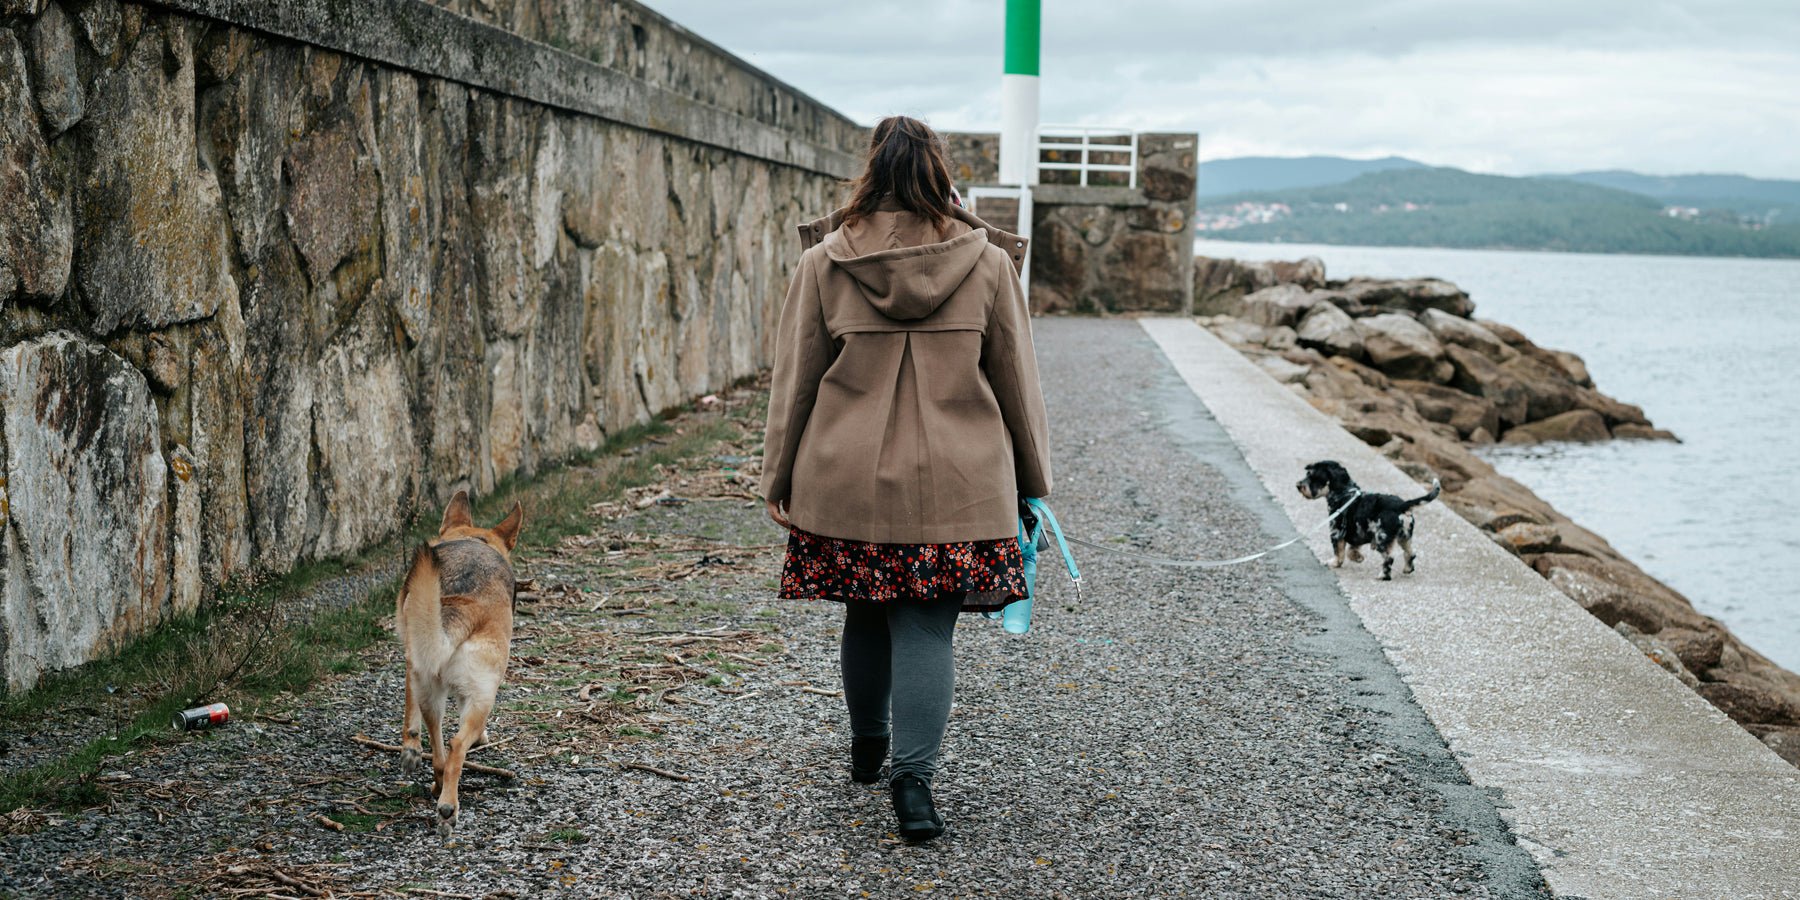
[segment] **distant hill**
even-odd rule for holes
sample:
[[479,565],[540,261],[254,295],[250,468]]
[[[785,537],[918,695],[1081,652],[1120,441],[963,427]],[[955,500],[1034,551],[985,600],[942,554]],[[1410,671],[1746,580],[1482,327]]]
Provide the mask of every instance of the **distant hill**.
[[1282,190],[1245,192],[1201,201],[1197,223],[1205,237],[1231,240],[1524,249],[1702,255],[1800,257],[1800,226],[1747,227],[1731,212],[1684,217],[1667,215],[1663,199],[1570,179],[1479,175],[1456,169],[1417,167],[1366,174],[1342,183]]
[[1606,170],[1539,176],[1544,178],[1568,180],[1633,192],[1658,199],[1666,205],[1733,210],[1740,213],[1763,217],[1774,211],[1779,222],[1800,224],[1800,181],[1761,179],[1725,174],[1700,174],[1669,176],[1646,175],[1624,170]]
[[1205,161],[1199,164],[1197,194],[1202,199],[1252,191],[1272,191],[1337,184],[1373,172],[1425,167],[1423,163],[1399,157],[1363,160],[1332,156],[1286,157],[1242,157]]

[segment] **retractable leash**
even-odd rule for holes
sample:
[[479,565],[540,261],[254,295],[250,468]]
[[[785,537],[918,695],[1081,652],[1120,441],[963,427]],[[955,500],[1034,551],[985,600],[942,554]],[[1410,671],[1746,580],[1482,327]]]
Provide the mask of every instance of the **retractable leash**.
[[1311,531],[1302,533],[1293,538],[1253,554],[1222,560],[1182,560],[1145,555],[1073,537],[1068,538],[1068,542],[1110,553],[1162,566],[1185,568],[1219,568],[1246,563],[1264,557],[1301,541],[1311,534],[1323,529],[1346,512],[1362,492],[1356,488],[1342,507],[1332,513]]
[[1070,543],[1161,566],[1180,568],[1221,568],[1250,562],[1291,546],[1329,525],[1347,511],[1361,495],[1360,489],[1354,489],[1346,502],[1310,531],[1256,553],[1223,560],[1187,560],[1150,556],[1064,535],[1059,523],[1047,503],[1042,498],[1025,498],[1023,502],[1036,519],[1036,530],[1030,528],[1025,518],[1021,518],[1019,542],[1024,563],[1026,599],[1009,604],[1000,612],[985,613],[986,618],[1002,620],[1004,629],[1010,633],[1023,634],[1028,632],[1035,590],[1038,551],[1047,547],[1046,528],[1055,538],[1080,601],[1082,577],[1069,547]]

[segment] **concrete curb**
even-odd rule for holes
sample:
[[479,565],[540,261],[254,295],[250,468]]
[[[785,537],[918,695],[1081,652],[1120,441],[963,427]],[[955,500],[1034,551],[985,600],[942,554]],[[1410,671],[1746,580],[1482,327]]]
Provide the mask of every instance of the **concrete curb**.
[[[1419,573],[1382,583],[1377,563],[1349,564],[1337,574],[1341,588],[1447,742],[1473,783],[1497,793],[1500,812],[1559,897],[1800,897],[1800,773],[1449,509],[1433,503],[1417,510]],[[1388,461],[1196,324],[1184,319],[1142,319],[1142,326],[1237,444],[1251,468],[1298,527],[1311,528],[1324,513],[1322,504],[1302,499],[1292,487],[1307,463],[1326,458],[1344,462],[1364,488],[1412,496],[1423,490]],[[1322,562],[1331,555],[1322,535],[1307,542]]]

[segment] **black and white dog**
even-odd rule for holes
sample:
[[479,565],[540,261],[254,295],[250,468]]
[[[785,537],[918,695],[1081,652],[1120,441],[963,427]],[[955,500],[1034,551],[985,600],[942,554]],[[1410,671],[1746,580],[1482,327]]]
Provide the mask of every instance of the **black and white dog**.
[[1310,464],[1303,479],[1295,484],[1299,493],[1307,499],[1325,498],[1332,513],[1344,510],[1332,520],[1331,534],[1335,556],[1334,567],[1342,567],[1347,554],[1353,562],[1362,562],[1361,545],[1372,545],[1384,556],[1382,580],[1391,580],[1393,545],[1398,543],[1405,558],[1404,573],[1413,573],[1415,557],[1411,545],[1415,519],[1408,513],[1412,508],[1437,499],[1441,488],[1436,482],[1426,495],[1406,501],[1394,495],[1361,491],[1344,467],[1337,462],[1328,460]]

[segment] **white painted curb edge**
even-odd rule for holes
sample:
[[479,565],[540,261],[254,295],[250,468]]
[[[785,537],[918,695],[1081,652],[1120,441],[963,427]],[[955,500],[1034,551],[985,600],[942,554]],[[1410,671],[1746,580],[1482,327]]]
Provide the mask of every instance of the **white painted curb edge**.
[[[1417,509],[1418,573],[1382,583],[1378,557],[1337,572],[1351,606],[1378,641],[1475,785],[1497,790],[1500,812],[1558,895],[1597,898],[1800,897],[1800,770],[1795,769],[1447,507],[1434,503]],[[1325,513],[1322,502],[1304,501],[1293,487],[1307,463],[1330,458],[1347,465],[1363,488],[1414,497],[1424,490],[1385,458],[1190,319],[1146,318],[1139,322],[1228,434],[1297,528],[1312,528]],[[1307,542],[1322,563],[1332,555],[1322,534]]]

